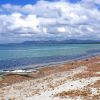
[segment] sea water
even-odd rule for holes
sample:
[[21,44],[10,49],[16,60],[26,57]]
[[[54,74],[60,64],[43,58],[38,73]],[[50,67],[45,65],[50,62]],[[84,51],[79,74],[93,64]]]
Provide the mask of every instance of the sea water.
[[99,55],[100,53],[100,44],[23,44],[15,45],[17,44],[13,44],[11,45],[0,45],[0,70],[8,69],[13,68],[21,68],[22,66],[24,67],[30,65],[42,64],[56,62],[71,60],[76,58],[83,57],[91,55]]

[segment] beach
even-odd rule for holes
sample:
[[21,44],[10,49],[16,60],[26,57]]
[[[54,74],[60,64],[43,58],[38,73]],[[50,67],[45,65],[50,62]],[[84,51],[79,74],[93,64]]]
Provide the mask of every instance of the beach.
[[0,0],[0,100],[100,100],[100,0]]
[[99,100],[100,98],[100,57],[99,55],[97,56],[90,57],[83,59],[75,60],[59,64],[50,65],[46,66],[33,70],[32,69],[28,71],[27,70],[27,74],[20,74],[23,73],[19,70],[18,72],[14,71],[10,73],[7,73],[3,78],[1,75],[0,82],[0,100]]

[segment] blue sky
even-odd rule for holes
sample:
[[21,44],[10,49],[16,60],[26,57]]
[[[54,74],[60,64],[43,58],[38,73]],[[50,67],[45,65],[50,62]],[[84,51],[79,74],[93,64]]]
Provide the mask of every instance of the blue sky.
[[0,4],[4,4],[8,3],[12,4],[23,5],[30,3],[34,4],[35,2],[36,4],[37,0],[0,0]]
[[19,42],[37,40],[56,40],[73,39],[91,39],[100,40],[100,0],[0,0],[0,43],[6,43]]
[[[29,3],[34,4],[38,1],[40,0],[0,0],[0,4],[4,4],[8,3],[20,5],[31,4]],[[81,0],[69,0],[69,2],[74,3],[78,2],[79,1]],[[58,0],[45,0],[48,1],[52,2],[55,1],[60,1]]]

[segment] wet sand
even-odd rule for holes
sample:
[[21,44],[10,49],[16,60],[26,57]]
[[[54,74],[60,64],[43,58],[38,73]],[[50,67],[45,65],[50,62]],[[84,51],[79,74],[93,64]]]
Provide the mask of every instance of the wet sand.
[[94,56],[96,57],[92,57],[81,60],[77,60],[62,64],[49,65],[41,68],[36,71],[32,72],[27,75],[23,75],[11,74],[13,73],[8,74],[2,79],[0,81],[0,100],[6,100],[10,99],[11,100],[99,100],[100,98],[100,56]]

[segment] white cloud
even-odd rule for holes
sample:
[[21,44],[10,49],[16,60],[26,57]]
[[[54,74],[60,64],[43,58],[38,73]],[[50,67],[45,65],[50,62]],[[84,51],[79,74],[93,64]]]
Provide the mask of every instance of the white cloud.
[[[54,2],[50,2],[41,0],[42,1],[38,1],[36,5],[28,4],[23,6],[13,5],[9,4],[1,5],[0,10],[1,13],[0,18],[0,42],[5,41],[3,42],[8,42],[8,40],[12,42],[20,41],[31,40],[56,39],[68,39],[72,38],[83,39],[100,39],[100,24],[99,26],[100,20],[100,11],[93,5],[96,4],[100,4],[100,0],[84,0],[78,3],[74,4],[67,2],[64,0]],[[90,6],[90,5],[88,5],[90,1],[91,7]]]
[[63,27],[58,27],[58,32],[63,33],[67,32],[65,31],[67,30]]
[[100,4],[100,0],[82,0],[82,2],[87,3],[96,4]]

